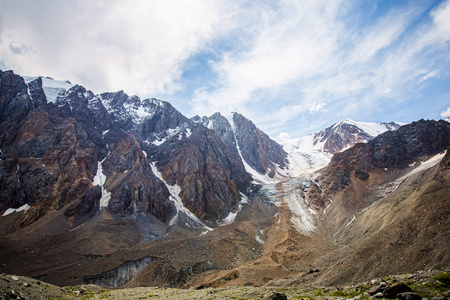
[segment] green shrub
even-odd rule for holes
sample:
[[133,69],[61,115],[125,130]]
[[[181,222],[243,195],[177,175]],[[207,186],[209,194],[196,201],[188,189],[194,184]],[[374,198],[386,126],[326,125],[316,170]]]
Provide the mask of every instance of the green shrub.
[[450,287],[450,273],[446,272],[442,272],[433,277],[433,280],[438,281],[444,286],[446,286],[448,290]]
[[337,290],[335,291],[330,293],[330,296],[341,297],[346,297],[347,295],[348,294],[341,290]]
[[313,295],[316,297],[322,297],[326,294],[321,290],[317,290],[313,292]]

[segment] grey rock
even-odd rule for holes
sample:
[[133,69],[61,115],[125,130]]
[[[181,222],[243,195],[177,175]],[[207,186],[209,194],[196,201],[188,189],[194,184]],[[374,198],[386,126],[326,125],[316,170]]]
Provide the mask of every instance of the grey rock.
[[371,288],[368,292],[370,295],[374,295],[380,292],[382,292],[387,288],[387,284],[383,282],[378,285]]
[[382,292],[378,292],[380,293],[377,293],[371,296],[372,299],[379,299],[384,297],[383,293]]
[[406,292],[404,293],[399,293],[397,296],[398,299],[405,300],[421,300],[422,298],[421,296],[413,292]]

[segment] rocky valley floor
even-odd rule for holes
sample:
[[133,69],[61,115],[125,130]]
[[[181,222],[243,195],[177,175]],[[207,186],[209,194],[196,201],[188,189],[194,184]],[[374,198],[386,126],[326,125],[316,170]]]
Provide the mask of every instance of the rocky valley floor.
[[[288,287],[265,286],[261,287],[233,287],[221,288],[187,289],[144,287],[113,289],[107,289],[94,285],[83,285],[59,287],[31,278],[13,275],[0,274],[0,296],[4,299],[139,299],[246,299],[284,299],[282,298],[274,298],[276,294],[284,295],[289,299],[378,299],[383,298],[418,299],[422,298],[433,299],[448,299],[450,295],[450,273],[446,270],[428,270],[400,275],[393,275],[382,278],[377,278],[357,284],[348,286],[336,286],[328,287],[295,285]],[[393,294],[388,291],[398,288]],[[403,290],[410,288],[410,292]],[[378,292],[384,288],[384,292]]]
[[[199,289],[203,291],[218,288],[244,287],[250,291],[251,287],[276,286],[332,286],[352,284],[391,274],[409,273],[417,270],[440,269],[448,267],[449,247],[448,197],[450,190],[447,180],[439,180],[442,166],[438,165],[411,175],[395,188],[384,189],[381,196],[378,189],[372,189],[372,194],[383,200],[372,207],[345,214],[348,208],[343,209],[338,196],[327,213],[315,214],[319,218],[325,217],[332,221],[329,226],[320,226],[306,215],[308,208],[299,206],[292,208],[292,203],[303,203],[307,184],[301,180],[279,183],[256,193],[250,204],[244,206],[234,222],[226,226],[220,226],[206,233],[202,230],[192,231],[188,235],[186,230],[174,228],[166,238],[142,241],[138,219],[113,219],[104,214],[95,217],[78,227],[64,229],[64,217],[60,211],[55,211],[29,226],[8,234],[18,214],[5,217],[1,229],[7,234],[0,240],[2,247],[0,253],[1,269],[3,273],[24,275],[62,286],[93,283],[109,287],[133,288],[146,286]],[[134,276],[126,277],[131,269]],[[58,232],[48,232],[51,227]],[[158,289],[153,294],[162,294]]]

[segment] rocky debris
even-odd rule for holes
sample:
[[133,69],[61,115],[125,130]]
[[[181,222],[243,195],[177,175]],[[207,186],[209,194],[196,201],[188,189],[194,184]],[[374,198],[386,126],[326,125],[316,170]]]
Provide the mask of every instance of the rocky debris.
[[[257,287],[247,286],[227,288],[181,289],[170,288],[148,287],[109,289],[93,285],[66,286],[62,288],[22,276],[15,276],[16,280],[12,279],[11,275],[0,274],[0,297],[7,299],[17,299],[17,295],[25,299],[41,299],[40,296],[69,299],[89,298],[102,299],[142,299],[146,298],[165,299],[195,299],[199,300],[214,299],[328,299],[368,299],[369,291],[380,286],[380,279],[356,285],[342,287],[302,286],[276,287],[271,286]],[[448,300],[449,288],[437,292],[436,288],[433,284],[436,278],[447,278],[448,273],[435,271],[420,271],[413,274],[395,275],[385,279],[385,283],[391,287],[396,284],[395,280],[403,278],[408,279],[410,285],[419,287],[422,292],[406,292],[395,295],[399,299],[413,299]],[[385,298],[381,292],[372,296],[372,298]],[[28,287],[24,283],[29,283]]]

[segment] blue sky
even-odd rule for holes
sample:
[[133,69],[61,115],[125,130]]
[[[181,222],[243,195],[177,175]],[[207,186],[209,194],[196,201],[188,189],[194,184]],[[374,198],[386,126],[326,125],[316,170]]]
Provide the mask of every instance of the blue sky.
[[168,101],[186,116],[209,115],[219,111],[225,114],[234,111],[240,112],[275,139],[294,138],[318,131],[345,118],[368,122],[389,121],[410,122],[421,118],[438,119],[450,115],[450,2],[433,0],[401,1],[290,0],[282,1],[174,0],[156,1],[64,1],[0,0],[0,70],[11,69],[22,75],[43,75],[80,84],[96,93],[120,90],[143,97],[154,97]]

